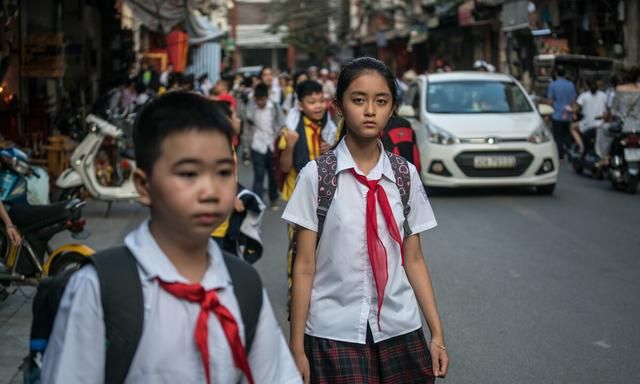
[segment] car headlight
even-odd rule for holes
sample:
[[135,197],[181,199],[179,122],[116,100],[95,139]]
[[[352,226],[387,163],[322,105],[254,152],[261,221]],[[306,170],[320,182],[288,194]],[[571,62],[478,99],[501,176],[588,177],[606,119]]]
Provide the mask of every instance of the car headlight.
[[528,137],[528,141],[535,144],[539,144],[549,142],[553,137],[553,136],[550,130],[543,124],[538,128]]
[[432,124],[427,124],[428,136],[428,141],[435,144],[446,145],[451,145],[460,143],[459,139],[452,134],[440,128],[435,126]]

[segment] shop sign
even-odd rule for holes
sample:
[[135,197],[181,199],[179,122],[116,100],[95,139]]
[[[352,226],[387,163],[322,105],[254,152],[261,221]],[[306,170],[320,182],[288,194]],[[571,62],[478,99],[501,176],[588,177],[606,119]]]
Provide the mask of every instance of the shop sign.
[[546,37],[536,38],[536,43],[538,50],[539,54],[566,54],[570,53],[569,44],[568,39]]
[[23,77],[46,78],[58,78],[64,76],[65,68],[65,62],[63,34],[59,33],[31,33],[23,46],[22,53],[21,74]]

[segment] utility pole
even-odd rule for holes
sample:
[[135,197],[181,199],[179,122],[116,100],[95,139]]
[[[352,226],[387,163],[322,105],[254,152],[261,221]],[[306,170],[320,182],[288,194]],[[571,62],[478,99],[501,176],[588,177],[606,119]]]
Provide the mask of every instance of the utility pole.
[[234,46],[232,64],[232,68],[234,71],[238,69],[239,63],[239,53],[237,41],[237,31],[238,17],[237,0],[232,0],[231,19],[231,34]]

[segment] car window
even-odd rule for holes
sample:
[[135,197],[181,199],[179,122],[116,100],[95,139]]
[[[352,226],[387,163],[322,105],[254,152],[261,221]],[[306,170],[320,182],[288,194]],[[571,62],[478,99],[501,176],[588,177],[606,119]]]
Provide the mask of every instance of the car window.
[[403,104],[412,106],[416,112],[417,114],[419,111],[419,89],[417,84],[412,84],[409,88],[405,94],[403,101]]
[[429,113],[510,113],[529,112],[533,110],[525,95],[515,83],[498,81],[453,81],[449,82],[441,82],[429,83],[427,89],[426,108]]

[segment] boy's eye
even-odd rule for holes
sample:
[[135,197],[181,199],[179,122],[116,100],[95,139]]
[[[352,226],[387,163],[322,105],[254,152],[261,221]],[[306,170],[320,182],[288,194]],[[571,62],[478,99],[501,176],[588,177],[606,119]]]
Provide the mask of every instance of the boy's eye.
[[177,175],[184,178],[192,178],[197,176],[197,172],[193,171],[181,171],[177,172]]

